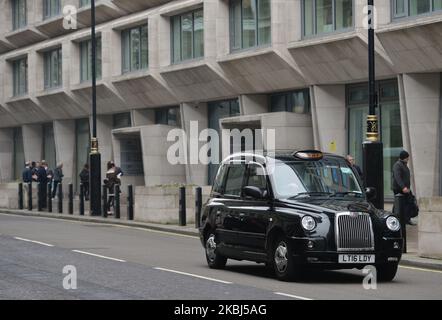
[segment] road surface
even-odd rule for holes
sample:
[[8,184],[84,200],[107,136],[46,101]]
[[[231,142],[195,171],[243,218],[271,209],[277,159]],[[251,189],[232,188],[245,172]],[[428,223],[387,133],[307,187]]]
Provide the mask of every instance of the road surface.
[[[362,284],[365,275],[360,270],[340,271],[328,271],[314,274],[303,283],[287,283],[278,281],[262,264],[229,260],[225,270],[212,270],[207,267],[203,249],[197,237],[119,226],[0,214],[0,299],[187,299],[220,299],[251,300],[294,299],[442,299],[442,271],[401,266],[394,282],[377,284],[377,289],[365,290]],[[74,275],[65,266],[74,266],[77,278],[77,289],[64,289],[65,277]]]

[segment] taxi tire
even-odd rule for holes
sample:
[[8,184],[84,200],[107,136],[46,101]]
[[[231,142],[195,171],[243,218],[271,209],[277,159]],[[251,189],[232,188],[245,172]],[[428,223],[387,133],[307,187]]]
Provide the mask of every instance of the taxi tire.
[[[281,235],[276,238],[273,246],[272,253],[272,262],[274,271],[276,276],[278,280],[285,281],[298,281],[302,280],[305,274],[304,269],[301,265],[297,265],[293,256],[293,250],[292,246],[285,236]],[[283,241],[287,248],[287,269],[283,272],[279,271],[276,265],[275,258],[276,251],[280,243],[282,243]]]
[[377,279],[380,282],[388,282],[392,281],[395,277],[398,269],[398,263],[389,263],[385,264],[382,264],[376,265]]
[[[228,258],[219,254],[218,252],[217,254],[215,249],[215,259],[212,260],[208,258],[207,252],[205,249],[206,260],[209,267],[209,268],[214,269],[224,269],[226,265]],[[207,241],[211,235],[215,236],[215,232],[212,230],[208,232],[206,237],[205,240]]]

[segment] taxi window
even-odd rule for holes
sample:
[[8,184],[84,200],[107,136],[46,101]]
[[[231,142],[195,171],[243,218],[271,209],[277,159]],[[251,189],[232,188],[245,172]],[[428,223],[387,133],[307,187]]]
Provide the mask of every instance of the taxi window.
[[223,193],[222,187],[223,189],[223,183],[226,172],[227,167],[226,165],[222,165],[220,168],[214,181],[213,188],[213,192],[221,194]]
[[249,169],[248,180],[246,185],[248,186],[252,186],[257,187],[262,191],[266,190],[267,188],[267,181],[264,169],[260,166],[255,164],[251,164],[250,166],[249,164]]
[[240,196],[241,194],[242,186],[245,170],[245,165],[243,164],[234,164],[230,166],[229,165],[229,170],[227,175],[227,179],[225,189],[225,195]]

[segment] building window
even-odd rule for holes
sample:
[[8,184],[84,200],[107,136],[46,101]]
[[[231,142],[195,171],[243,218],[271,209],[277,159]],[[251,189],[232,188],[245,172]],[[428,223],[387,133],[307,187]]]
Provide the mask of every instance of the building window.
[[131,114],[130,112],[127,112],[123,113],[113,114],[113,129],[125,128],[133,126],[132,125],[131,118]]
[[310,36],[346,30],[352,28],[354,24],[353,19],[353,0],[303,0],[303,32],[304,36]]
[[[88,40],[80,43],[80,81],[83,82],[92,80],[92,40]],[[97,38],[96,45],[96,71],[97,79],[101,79],[102,73],[101,42],[101,38]]]
[[141,140],[139,136],[135,137],[125,138],[120,138],[120,152],[121,168],[126,176],[144,176],[143,163],[143,156],[142,149]]
[[62,84],[62,48],[57,48],[59,49],[52,50],[44,53],[44,85],[45,89],[52,88],[60,87]]
[[28,75],[28,71],[27,58],[23,58],[23,59],[16,60],[12,62],[13,70],[13,95],[16,96],[22,95],[27,93],[28,89],[27,82]]
[[43,154],[43,159],[45,159],[50,169],[51,168],[55,168],[56,164],[56,155],[55,144],[54,131],[53,124],[51,123],[46,123],[42,125],[43,129]]
[[400,18],[408,16],[414,16],[422,14],[426,14],[438,10],[442,10],[442,0],[392,0],[392,9],[394,18]]
[[310,111],[310,106],[309,89],[290,92],[273,94],[270,97],[270,112],[291,112],[301,114],[308,114]]
[[271,38],[271,17],[270,0],[230,0],[230,29],[231,49],[232,51],[270,44]]
[[181,61],[199,58],[204,56],[204,32],[203,13],[203,9],[176,16],[171,18],[172,42],[172,62],[176,63]]
[[91,4],[91,1],[89,0],[80,0],[80,7],[90,6],[89,5]]
[[13,30],[17,30],[26,26],[27,24],[27,7],[26,0],[11,0],[12,2],[12,14]]
[[172,126],[176,126],[181,127],[180,111],[179,107],[170,107],[168,108],[160,108],[155,110],[155,122],[156,124],[160,124]]
[[[376,84],[379,97],[379,107],[377,111],[380,122],[380,135],[384,148],[384,194],[389,197],[393,196],[391,188],[391,170],[393,165],[399,157],[399,154],[403,147],[401,121],[398,87],[396,80],[380,81]],[[369,109],[368,104],[368,88],[367,84],[360,84],[347,86],[348,126],[349,130],[348,133],[349,153],[353,155],[357,163],[362,166],[362,144],[365,139],[366,129],[366,120]]]
[[144,25],[138,27],[122,31],[122,72],[125,73],[129,72],[148,68],[148,25]]
[[[229,100],[212,102],[208,103],[208,125],[209,129],[213,129],[217,131],[220,137],[222,136],[221,134],[220,121],[221,119],[240,115],[240,105],[238,99]],[[208,184],[212,185],[217,173],[220,164],[210,162],[208,166]],[[222,145],[220,144],[218,152],[221,157],[222,154]],[[212,157],[212,152],[210,149],[208,156]]]
[[43,3],[43,19],[47,19],[60,15],[60,0],[44,0]]

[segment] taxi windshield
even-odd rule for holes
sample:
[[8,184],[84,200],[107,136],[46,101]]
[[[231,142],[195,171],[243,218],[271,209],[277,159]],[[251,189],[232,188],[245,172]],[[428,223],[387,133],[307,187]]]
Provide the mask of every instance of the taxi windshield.
[[334,158],[325,158],[319,161],[302,161],[284,162],[276,160],[272,166],[270,177],[273,182],[275,197],[284,199],[293,199],[305,197],[325,196],[328,197],[364,197],[359,183],[353,171],[344,159]]

